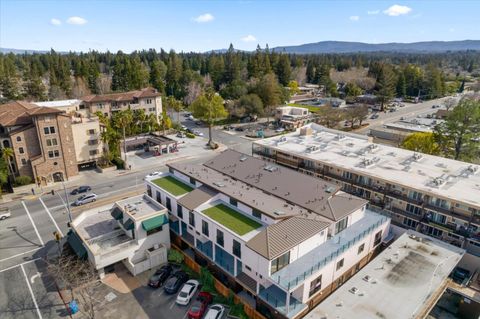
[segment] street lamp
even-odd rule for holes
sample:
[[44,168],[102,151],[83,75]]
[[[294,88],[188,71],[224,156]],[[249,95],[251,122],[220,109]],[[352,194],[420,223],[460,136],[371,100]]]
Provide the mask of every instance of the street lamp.
[[72,216],[71,213],[69,200],[68,197],[68,193],[67,193],[65,185],[63,181],[62,182],[63,188],[66,199],[66,206],[68,214],[69,221],[71,224],[72,220]]

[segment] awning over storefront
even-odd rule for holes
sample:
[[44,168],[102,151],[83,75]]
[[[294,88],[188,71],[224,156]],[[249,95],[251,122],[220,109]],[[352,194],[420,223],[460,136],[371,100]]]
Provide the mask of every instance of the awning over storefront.
[[134,229],[134,223],[131,219],[127,219],[123,225],[123,226],[126,230],[130,230]]
[[78,257],[84,260],[87,256],[87,252],[84,246],[82,241],[75,232],[71,231],[69,231],[67,241],[70,246]]
[[168,223],[168,220],[166,215],[165,214],[158,216],[154,217],[142,222],[142,226],[145,231],[149,231],[156,228]]
[[123,213],[120,208],[116,207],[115,206],[111,212],[111,215],[114,219],[119,220],[121,220],[123,217]]

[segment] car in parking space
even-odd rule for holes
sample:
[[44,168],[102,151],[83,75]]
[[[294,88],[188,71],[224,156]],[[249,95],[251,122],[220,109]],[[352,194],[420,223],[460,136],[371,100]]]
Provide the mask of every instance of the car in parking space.
[[182,124],[181,127],[182,130],[187,130],[187,126],[186,126]]
[[370,119],[376,119],[380,116],[376,113],[373,113],[370,117]]
[[177,293],[181,286],[189,279],[188,274],[181,270],[180,270],[178,271],[177,271],[172,275],[168,278],[164,285],[164,291],[168,294],[173,294]]
[[193,130],[193,134],[197,136],[204,136],[204,133],[197,130]]
[[286,129],[282,127],[278,127],[280,128],[275,129],[275,132],[284,132],[285,130]]
[[155,172],[152,172],[147,175],[146,175],[145,179],[148,179],[156,177],[161,175],[162,173],[158,171],[153,171]]
[[91,191],[91,187],[89,186],[81,186],[79,187],[74,189],[69,193],[72,195],[76,195],[81,193],[85,193],[89,191]]
[[0,220],[4,220],[10,217],[11,215],[10,209],[8,208],[0,208]]
[[195,125],[199,126],[203,125],[203,122],[201,121],[195,121]]
[[200,292],[188,312],[188,318],[191,319],[201,319],[206,311],[209,305],[212,301],[213,297],[210,293],[206,292]]
[[98,196],[94,193],[90,193],[92,194],[86,194],[79,197],[74,203],[75,206],[79,206],[93,202],[95,202],[96,201]]
[[192,299],[196,292],[200,284],[197,280],[191,279],[186,282],[183,286],[176,299],[176,303],[180,305],[188,305]]
[[225,308],[223,305],[217,304],[215,304],[211,306],[210,307],[207,311],[204,317],[204,319],[221,319],[223,316],[225,312]]
[[233,130],[237,131],[242,132],[246,129],[245,128],[241,126],[238,126]]
[[184,116],[186,118],[190,117],[191,115],[192,117],[191,113],[184,113],[183,117]]
[[176,137],[181,138],[185,138],[186,136],[187,135],[183,132],[178,132],[176,135]]
[[173,269],[171,265],[169,264],[165,264],[167,265],[164,265],[159,269],[151,276],[149,280],[148,285],[153,288],[158,288],[163,285],[170,275],[172,273]]

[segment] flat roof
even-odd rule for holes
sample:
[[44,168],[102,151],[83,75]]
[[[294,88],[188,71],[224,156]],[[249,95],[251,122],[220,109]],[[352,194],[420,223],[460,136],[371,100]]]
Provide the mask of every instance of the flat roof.
[[[312,128],[314,134],[307,136],[300,136],[300,129],[289,134],[257,141],[254,144],[270,148],[309,160],[316,161],[352,172],[386,181],[391,184],[401,185],[409,189],[414,189],[436,195],[480,208],[480,169],[478,165],[431,155],[422,154],[399,148],[369,142],[367,137],[336,130],[329,129],[314,123],[306,125]],[[313,146],[316,151],[311,151]]]
[[132,197],[116,202],[115,204],[136,221],[141,220],[145,218],[152,217],[162,211],[166,211],[166,208],[162,205],[150,199],[145,195],[137,195],[139,196]]
[[388,247],[379,255],[305,316],[304,319],[352,319],[364,319],[379,318],[398,319],[415,318],[432,302],[431,298],[442,285],[462,257],[465,251],[441,241],[409,230]]
[[65,107],[77,105],[81,103],[82,101],[83,100],[75,99],[69,99],[65,100],[47,101],[34,102],[32,103],[38,106],[45,107]]

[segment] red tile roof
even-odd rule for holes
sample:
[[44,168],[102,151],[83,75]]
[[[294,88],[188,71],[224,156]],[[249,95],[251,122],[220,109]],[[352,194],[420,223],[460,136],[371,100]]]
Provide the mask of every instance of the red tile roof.
[[25,125],[32,123],[32,117],[35,116],[45,114],[55,114],[63,112],[53,108],[44,107],[40,107],[36,105],[23,101],[16,101],[0,105],[0,125],[4,126],[8,126]]
[[86,102],[124,102],[131,101],[135,98],[140,98],[153,97],[162,96],[156,89],[150,87],[139,90],[132,91],[120,93],[115,93],[99,95],[91,95],[80,98]]

